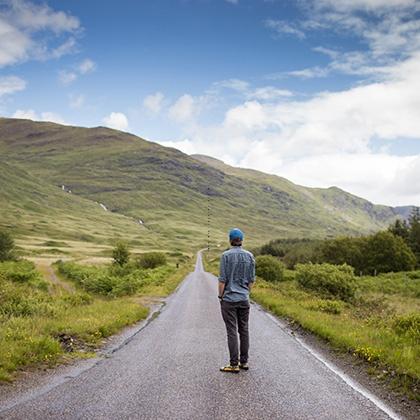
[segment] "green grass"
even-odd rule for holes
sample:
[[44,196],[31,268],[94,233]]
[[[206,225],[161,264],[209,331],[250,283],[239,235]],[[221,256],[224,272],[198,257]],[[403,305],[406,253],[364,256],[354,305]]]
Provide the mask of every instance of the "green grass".
[[[96,293],[89,293],[77,281],[75,291],[71,288],[60,288],[59,294],[56,289],[61,285],[54,284],[55,288],[51,289],[48,279],[44,279],[31,262],[26,261],[0,263],[0,381],[11,381],[15,376],[16,372],[29,366],[47,365],[52,366],[69,358],[82,357],[92,354],[104,338],[116,333],[122,328],[145,318],[150,310],[142,303],[149,297],[163,297],[173,292],[180,282],[191,269],[192,264],[189,259],[179,269],[167,266],[148,271],[143,279],[148,279],[129,296],[114,297],[111,292],[106,296]],[[105,267],[89,267],[72,264],[72,268],[94,277],[108,269]],[[72,338],[74,351],[70,352],[59,342],[62,335]],[[123,275],[118,279],[124,283]]]
[[[335,299],[324,299],[317,294],[301,288],[294,279],[295,271],[286,270],[285,275],[286,281],[274,284],[258,279],[252,291],[251,298],[276,315],[290,320],[325,340],[334,348],[344,352],[348,352],[372,366],[375,373],[391,378],[395,387],[413,398],[420,399],[419,389],[420,381],[420,272],[400,273],[387,274],[375,277],[357,277],[357,294],[353,301],[348,303]],[[218,274],[218,256],[213,252],[204,259],[206,270]]]
[[[139,249],[179,249],[185,251],[202,247],[207,239],[207,205],[211,207],[211,240],[213,244],[225,243],[227,230],[233,226],[241,226],[255,247],[274,237],[321,237],[372,231],[386,226],[396,217],[391,208],[372,204],[336,188],[315,189],[298,186],[285,179],[255,171],[233,168],[213,160],[195,158],[129,134],[106,128],[81,128],[54,124],[1,118],[0,125],[0,183],[6,189],[0,189],[0,200],[8,204],[0,208],[0,225],[27,237],[44,235],[45,240],[64,241],[72,240],[94,243],[107,244],[111,238],[125,238],[133,244],[138,243]],[[71,189],[72,195],[62,191],[61,184]],[[104,203],[110,211],[104,212],[97,203]],[[145,221],[144,226],[138,223],[139,218]]]

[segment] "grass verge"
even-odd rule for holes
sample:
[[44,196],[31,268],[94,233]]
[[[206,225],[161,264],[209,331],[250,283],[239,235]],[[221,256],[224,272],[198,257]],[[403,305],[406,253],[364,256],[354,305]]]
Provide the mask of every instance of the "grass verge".
[[[106,293],[100,294],[89,291],[76,281],[74,290],[62,289],[58,294],[52,291],[48,283],[30,262],[24,260],[16,262],[8,262],[0,263],[0,381],[9,381],[13,379],[17,371],[30,366],[52,366],[69,358],[89,357],[102,343],[104,338],[111,336],[123,328],[147,317],[149,309],[140,303],[139,296],[156,296],[163,297],[173,292],[191,268],[191,263],[184,264],[178,269],[166,266],[151,270],[142,276],[143,283],[141,287],[129,295],[120,292],[125,288],[117,287],[118,294]],[[94,285],[98,286],[98,277],[109,283],[109,278],[103,276],[105,267],[95,267],[77,266],[78,271],[88,274],[85,279],[93,278]],[[122,280],[122,284],[126,285],[127,281]]]

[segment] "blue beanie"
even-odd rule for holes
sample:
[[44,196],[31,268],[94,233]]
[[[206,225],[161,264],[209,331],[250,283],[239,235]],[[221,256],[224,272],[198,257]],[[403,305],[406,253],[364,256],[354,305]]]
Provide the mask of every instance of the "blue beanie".
[[229,240],[232,241],[236,239],[243,241],[244,236],[243,232],[239,229],[238,228],[234,228],[229,231]]

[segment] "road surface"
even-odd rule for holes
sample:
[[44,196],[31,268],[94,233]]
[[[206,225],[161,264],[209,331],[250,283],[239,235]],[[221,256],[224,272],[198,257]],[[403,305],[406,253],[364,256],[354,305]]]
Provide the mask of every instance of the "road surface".
[[251,334],[250,371],[237,374],[220,373],[218,368],[228,361],[225,332],[220,312],[216,289],[217,282],[214,276],[203,271],[199,254],[195,271],[188,276],[176,294],[171,298],[158,317],[117,351],[90,368],[42,393],[34,392],[33,397],[23,399],[11,407],[0,409],[0,418],[17,419],[281,419],[388,419],[394,415],[378,402],[374,402],[350,385],[338,375],[256,305],[252,305],[250,326]]

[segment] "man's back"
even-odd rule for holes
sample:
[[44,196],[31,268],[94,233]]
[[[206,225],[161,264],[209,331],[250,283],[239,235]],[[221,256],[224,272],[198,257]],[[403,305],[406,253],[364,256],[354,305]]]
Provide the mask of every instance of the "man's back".
[[249,299],[249,285],[255,280],[255,261],[252,253],[244,249],[240,246],[235,246],[222,254],[220,264],[220,274],[219,281],[225,283],[225,287],[223,296],[223,300],[230,302],[235,302],[244,301]]

